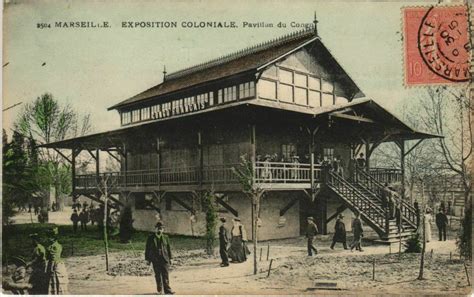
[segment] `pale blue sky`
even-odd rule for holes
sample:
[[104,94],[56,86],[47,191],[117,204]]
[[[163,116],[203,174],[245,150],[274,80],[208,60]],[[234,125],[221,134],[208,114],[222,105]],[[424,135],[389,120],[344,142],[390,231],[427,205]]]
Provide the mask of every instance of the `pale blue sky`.
[[[403,84],[403,47],[401,39],[401,7],[433,4],[437,1],[414,2],[410,1],[387,2],[267,1],[143,1],[134,3],[122,1],[79,2],[67,1],[38,1],[34,3],[11,1],[4,9],[4,63],[9,62],[3,69],[4,107],[21,101],[25,103],[33,100],[44,92],[50,92],[60,101],[69,103],[78,111],[91,113],[94,132],[103,131],[119,127],[119,118],[116,111],[106,111],[107,107],[161,82],[163,65],[171,72],[298,30],[292,27],[251,29],[241,28],[242,22],[291,23],[311,23],[316,9],[319,21],[318,32],[325,44],[366,95],[393,111],[407,100],[414,100],[418,91],[414,89],[406,89]],[[54,21],[108,21],[113,28],[107,29],[37,29],[37,23],[46,22],[54,25]],[[182,29],[178,24],[185,20],[196,21],[236,21],[240,29]],[[166,21],[178,21],[177,29],[121,29],[121,21]],[[4,126],[8,131],[21,108],[17,107],[2,114]]]

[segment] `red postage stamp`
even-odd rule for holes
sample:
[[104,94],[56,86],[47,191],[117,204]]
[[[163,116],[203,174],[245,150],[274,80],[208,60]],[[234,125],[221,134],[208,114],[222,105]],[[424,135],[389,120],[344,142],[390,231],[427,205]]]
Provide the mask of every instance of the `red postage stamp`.
[[467,8],[463,6],[440,6],[438,7],[411,7],[403,9],[403,24],[405,84],[409,86],[436,84],[450,84],[467,82],[470,78],[470,53],[471,49],[468,22]]

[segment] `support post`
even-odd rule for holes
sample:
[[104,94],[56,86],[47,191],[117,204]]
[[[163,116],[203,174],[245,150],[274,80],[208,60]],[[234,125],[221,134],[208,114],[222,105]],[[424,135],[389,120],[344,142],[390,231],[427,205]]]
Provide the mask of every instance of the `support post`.
[[128,154],[127,149],[125,143],[123,145],[124,164],[124,186],[127,186],[127,182],[128,166]]
[[161,150],[160,143],[160,139],[158,136],[156,145],[157,161],[157,173],[158,171],[157,178],[157,183],[158,187],[160,187],[161,181]]
[[370,146],[370,141],[368,137],[367,140],[365,142],[365,148],[366,164],[366,172],[369,173],[370,167],[370,157],[371,153]]
[[310,178],[311,192],[311,196],[313,202],[315,198],[315,184],[314,167],[314,154],[311,150],[310,155]]
[[199,167],[199,175],[198,173],[199,183],[200,187],[202,188],[203,182],[203,158],[202,139],[202,133],[200,129],[197,134],[198,140],[198,149]]
[[403,140],[402,139],[399,143],[400,151],[401,155],[400,153],[401,159],[400,158],[401,165],[400,163],[401,173],[401,198],[404,202],[405,198],[405,155],[406,157],[405,148],[405,141]]
[[99,154],[100,150],[98,149],[96,149],[96,159],[95,157],[96,165],[96,181],[98,185],[100,181],[100,167]]
[[72,194],[73,200],[75,199],[76,181],[76,152],[77,152],[75,148],[72,149],[71,160],[71,164],[72,182]]
[[251,125],[250,136],[250,141],[251,149],[250,156],[252,164],[252,168],[254,172],[254,178],[255,176],[256,155],[256,125],[254,124]]

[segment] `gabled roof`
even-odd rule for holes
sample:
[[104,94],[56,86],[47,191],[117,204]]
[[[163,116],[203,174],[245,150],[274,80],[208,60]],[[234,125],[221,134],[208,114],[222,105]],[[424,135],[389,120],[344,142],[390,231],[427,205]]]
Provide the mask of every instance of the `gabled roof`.
[[320,40],[314,33],[313,29],[308,29],[283,36],[277,39],[254,46],[223,57],[172,73],[167,75],[165,81],[149,89],[108,108],[108,110],[120,108],[135,103],[167,94],[201,84],[240,74],[256,72],[261,68],[313,42],[321,49],[321,54],[327,58],[326,62],[332,66],[336,79],[340,80],[358,97],[363,96],[362,92],[337,62]]

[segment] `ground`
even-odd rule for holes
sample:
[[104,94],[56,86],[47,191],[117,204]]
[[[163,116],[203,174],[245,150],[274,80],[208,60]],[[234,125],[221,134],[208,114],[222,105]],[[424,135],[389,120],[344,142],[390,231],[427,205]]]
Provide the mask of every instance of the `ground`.
[[[370,293],[382,294],[386,292],[412,294],[469,294],[471,290],[467,283],[464,262],[471,272],[471,263],[460,259],[453,239],[439,243],[433,235],[433,241],[427,244],[427,249],[424,280],[416,280],[419,272],[419,254],[404,254],[399,258],[397,244],[391,247],[366,243],[363,252],[352,252],[337,245],[335,250],[330,250],[330,236],[319,236],[316,245],[319,251],[318,255],[313,257],[307,256],[304,238],[262,242],[257,252],[258,264],[258,275],[253,275],[253,253],[246,262],[222,268],[218,256],[206,256],[200,239],[172,238],[174,258],[170,280],[173,290],[178,294],[298,294],[331,293],[330,288],[363,295]],[[69,289],[71,294],[154,294],[156,290],[152,270],[145,264],[141,242],[132,244],[124,244],[120,250],[119,243],[109,258],[110,267],[109,272],[105,272],[105,257],[97,254],[100,250],[91,254],[77,251],[81,256],[68,254],[65,261],[69,272]],[[273,259],[271,272],[268,277],[268,270],[271,258]],[[375,279],[373,280],[373,260],[375,259]],[[270,246],[269,260],[265,259]],[[61,227],[66,233],[70,227]],[[188,242],[193,241],[194,245]]]

